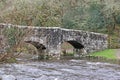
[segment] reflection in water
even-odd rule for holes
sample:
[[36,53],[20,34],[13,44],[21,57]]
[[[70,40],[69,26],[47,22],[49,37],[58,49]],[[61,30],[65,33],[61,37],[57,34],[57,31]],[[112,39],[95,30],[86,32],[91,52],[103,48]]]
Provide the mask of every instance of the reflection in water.
[[120,78],[120,65],[106,63],[96,62],[89,62],[85,60],[77,60],[71,59],[73,60],[68,60],[52,61],[40,61],[42,62],[34,61],[26,62],[10,64],[1,64],[0,67],[0,76],[6,75],[7,76],[9,75],[17,79],[18,80],[119,80]]

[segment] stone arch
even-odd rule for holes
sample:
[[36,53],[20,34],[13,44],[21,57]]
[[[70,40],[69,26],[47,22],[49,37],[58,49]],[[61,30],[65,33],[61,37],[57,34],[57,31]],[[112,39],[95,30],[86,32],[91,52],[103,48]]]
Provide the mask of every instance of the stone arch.
[[[73,40],[69,40],[67,41],[62,42],[62,44],[65,42],[69,43],[72,47],[73,45],[73,51],[75,54],[75,56],[79,56],[84,54],[85,53],[87,52],[84,50],[84,45],[83,45],[77,41]],[[62,53],[67,53],[65,51]]]
[[44,57],[46,54],[45,50],[46,52],[46,46],[45,45],[35,41],[24,41],[27,43],[31,44],[37,49],[38,59],[44,59]]

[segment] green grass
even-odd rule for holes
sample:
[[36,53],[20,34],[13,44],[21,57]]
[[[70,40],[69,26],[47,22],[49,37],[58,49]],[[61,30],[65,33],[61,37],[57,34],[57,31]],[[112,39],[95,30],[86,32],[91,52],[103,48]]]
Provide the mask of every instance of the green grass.
[[90,56],[93,56],[104,57],[108,59],[117,59],[115,52],[115,50],[113,49],[109,49],[105,50],[98,52],[91,53]]

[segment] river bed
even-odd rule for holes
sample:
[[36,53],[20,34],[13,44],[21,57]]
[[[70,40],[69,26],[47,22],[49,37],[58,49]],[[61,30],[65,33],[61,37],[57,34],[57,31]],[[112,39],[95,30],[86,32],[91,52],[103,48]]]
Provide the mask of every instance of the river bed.
[[97,62],[92,62],[85,60],[80,60],[70,59],[72,60],[68,60],[50,61],[28,61],[16,63],[4,64],[0,64],[0,75],[2,79],[3,80],[120,80],[120,65],[107,63]]

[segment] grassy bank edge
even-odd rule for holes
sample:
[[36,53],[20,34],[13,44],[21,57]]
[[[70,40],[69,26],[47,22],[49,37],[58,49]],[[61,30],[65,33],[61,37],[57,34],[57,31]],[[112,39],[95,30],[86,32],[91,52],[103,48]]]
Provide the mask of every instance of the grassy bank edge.
[[117,59],[117,57],[114,49],[108,49],[101,51],[88,54],[91,56],[99,57],[103,57],[109,59]]

